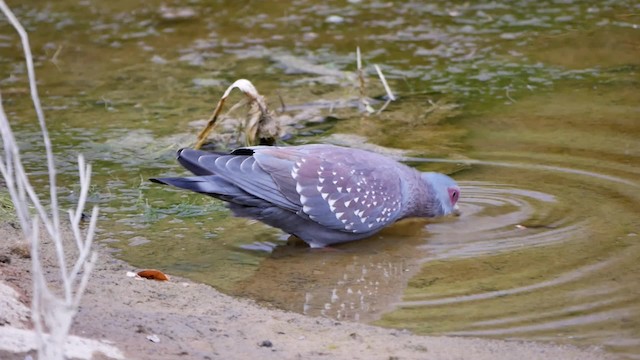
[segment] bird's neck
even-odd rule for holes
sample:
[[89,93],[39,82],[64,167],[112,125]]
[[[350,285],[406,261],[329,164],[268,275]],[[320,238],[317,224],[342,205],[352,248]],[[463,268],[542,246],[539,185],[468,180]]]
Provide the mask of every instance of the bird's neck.
[[429,189],[427,189],[427,185],[421,178],[421,173],[410,167],[403,178],[403,199],[404,205],[403,207],[405,210],[401,218],[414,217],[421,217],[425,216],[424,211],[425,200],[429,194]]

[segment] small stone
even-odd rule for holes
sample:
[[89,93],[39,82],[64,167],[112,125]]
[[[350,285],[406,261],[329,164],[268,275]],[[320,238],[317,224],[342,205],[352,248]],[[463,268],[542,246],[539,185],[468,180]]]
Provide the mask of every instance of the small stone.
[[159,10],[161,18],[166,21],[180,21],[193,19],[197,16],[197,12],[193,9],[188,7],[171,7],[162,5]]
[[168,61],[162,57],[158,55],[154,55],[151,59],[151,62],[155,64],[163,65],[168,63]]
[[222,85],[222,81],[218,79],[197,78],[196,78],[192,80],[193,84],[198,87],[217,87]]
[[31,257],[30,252],[30,246],[26,244],[20,244],[12,247],[11,246],[10,252],[15,255],[19,257],[24,259],[28,259]]
[[141,236],[136,236],[130,239],[128,245],[131,246],[138,246],[149,243],[151,241],[146,238]]
[[269,348],[273,346],[272,342],[269,340],[265,340],[258,344],[261,347],[267,347]]
[[341,16],[336,15],[332,15],[330,16],[329,16],[324,20],[328,23],[336,24],[340,24],[344,22],[345,21],[343,17]]
[[1,255],[0,256],[0,263],[9,264],[11,263],[11,258],[8,256],[3,254]]
[[155,334],[151,334],[153,335],[147,335],[146,338],[150,341],[155,343],[159,343],[160,342],[160,338]]

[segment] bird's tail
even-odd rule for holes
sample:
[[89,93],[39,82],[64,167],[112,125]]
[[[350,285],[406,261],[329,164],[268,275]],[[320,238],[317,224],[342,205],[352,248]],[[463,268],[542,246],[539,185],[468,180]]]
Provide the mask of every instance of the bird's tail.
[[216,175],[209,175],[207,176],[183,177],[161,178],[149,178],[151,182],[173,186],[179,188],[188,190],[207,195],[232,203],[243,206],[254,207],[268,207],[269,203],[248,193],[231,183]]
[[215,175],[211,175],[207,176],[183,177],[159,178],[149,178],[151,182],[173,186],[178,188],[185,189],[199,193],[215,196],[216,195],[221,195],[234,196],[244,192],[234,185]]

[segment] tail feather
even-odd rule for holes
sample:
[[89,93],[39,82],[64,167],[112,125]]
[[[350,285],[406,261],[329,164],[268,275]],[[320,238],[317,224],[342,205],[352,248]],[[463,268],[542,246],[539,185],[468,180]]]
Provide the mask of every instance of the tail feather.
[[149,179],[151,182],[173,186],[179,188],[188,190],[207,195],[232,203],[243,206],[256,207],[261,208],[270,206],[269,203],[246,192],[231,183],[216,175],[209,175],[207,176],[185,177],[161,178],[153,178]]
[[156,183],[174,186],[175,187],[209,195],[226,195],[230,196],[239,195],[244,192],[234,185],[215,175],[209,175],[207,176],[185,177],[161,178],[151,178],[150,181]]

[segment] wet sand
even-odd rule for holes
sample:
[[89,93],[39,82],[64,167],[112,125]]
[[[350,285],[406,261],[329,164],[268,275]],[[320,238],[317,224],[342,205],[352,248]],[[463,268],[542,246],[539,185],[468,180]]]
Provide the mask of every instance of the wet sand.
[[[138,279],[127,276],[127,272],[139,270],[111,256],[108,248],[95,245],[99,258],[72,328],[73,345],[69,346],[73,358],[89,358],[92,351],[94,359],[248,359],[253,358],[270,359],[518,359],[610,359],[615,357],[597,348],[580,348],[556,344],[449,337],[416,336],[401,330],[386,329],[359,323],[339,322],[324,318],[315,318],[263,307],[245,299],[238,299],[222,294],[209,286],[172,276],[169,282]],[[31,290],[30,259],[26,257],[21,233],[9,224],[1,223],[0,229],[3,239],[0,243],[0,359],[24,359],[32,342],[28,312]],[[56,276],[54,248],[45,241],[43,249],[45,271],[53,281]]]

